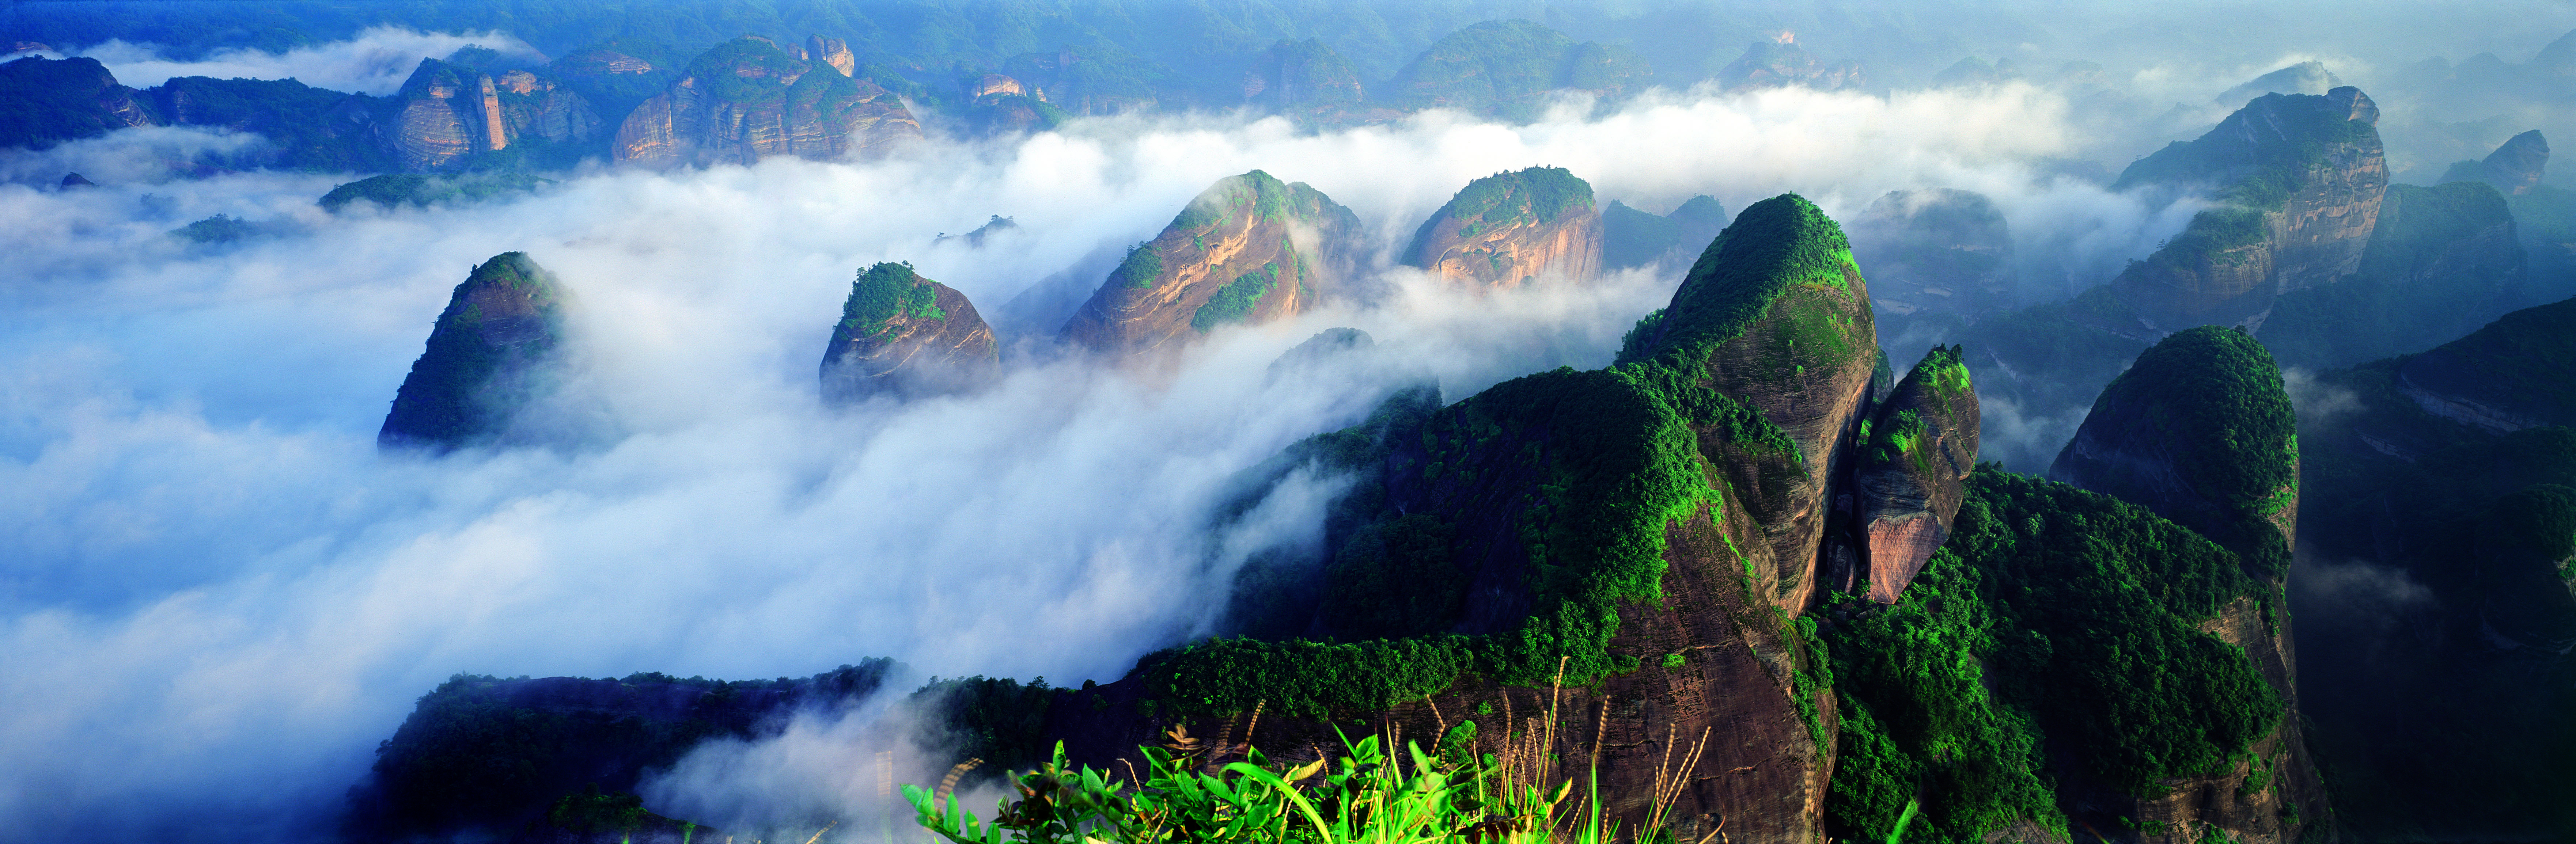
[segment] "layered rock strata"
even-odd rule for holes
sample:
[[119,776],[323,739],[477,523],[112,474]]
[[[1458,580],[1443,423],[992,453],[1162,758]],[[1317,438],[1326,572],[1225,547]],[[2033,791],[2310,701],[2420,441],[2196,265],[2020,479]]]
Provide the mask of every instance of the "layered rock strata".
[[998,348],[995,336],[962,292],[918,275],[909,264],[885,262],[859,273],[821,362],[821,392],[826,403],[850,403],[875,395],[917,396],[969,390],[990,380],[998,370]]
[[1355,214],[1304,183],[1283,183],[1261,170],[1222,179],[1201,194],[1156,237],[1136,246],[1062,329],[1062,339],[1095,352],[1122,357],[1167,352],[1225,325],[1264,323],[1310,310],[1323,297],[1343,294],[1354,277],[1361,230]]
[[2149,332],[2167,332],[2200,324],[2257,324],[2279,294],[2332,283],[2357,269],[2378,217],[2381,198],[2390,181],[2384,153],[2375,125],[2379,115],[2376,104],[2355,87],[2339,87],[2323,95],[2270,94],[2253,100],[2198,140],[2177,143],[2131,165],[2114,186],[2118,190],[2154,184],[2215,186],[2223,206],[2199,214],[2186,229],[2145,261],[2131,265],[2112,284]]
[[1471,182],[1419,227],[1403,261],[1452,283],[1478,287],[1514,287],[1544,279],[1583,282],[1598,276],[1603,264],[1604,231],[1590,185],[1561,167],[1534,167],[1520,171],[1500,173]]
[[852,78],[829,61],[797,58],[766,39],[748,35],[712,49],[689,64],[688,72],[663,93],[646,100],[619,125],[612,151],[615,160],[651,166],[750,164],[769,157],[789,155],[823,161],[877,155],[922,137],[919,124],[899,98],[870,81]]

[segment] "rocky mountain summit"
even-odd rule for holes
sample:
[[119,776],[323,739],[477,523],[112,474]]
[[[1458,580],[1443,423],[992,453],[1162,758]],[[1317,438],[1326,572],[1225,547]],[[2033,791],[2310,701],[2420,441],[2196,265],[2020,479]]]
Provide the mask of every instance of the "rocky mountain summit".
[[[2178,334],[2103,396],[2083,454],[2200,460],[2215,450],[2255,481],[2219,486],[2199,461],[2172,472],[2228,519],[2172,505],[2183,525],[2116,497],[1976,465],[1982,414],[1959,347],[1939,347],[1889,387],[1867,288],[1841,227],[1805,199],[1788,194],[1749,206],[1708,245],[1666,307],[1640,320],[1609,368],[1531,373],[1445,405],[1433,385],[1394,390],[1360,425],[1312,436],[1243,474],[1210,528],[1253,511],[1294,475],[1348,483],[1326,509],[1323,542],[1256,550],[1222,600],[1233,636],[1199,640],[1147,655],[1120,681],[1068,690],[988,680],[953,681],[917,724],[957,753],[1024,769],[1060,740],[1078,762],[1109,766],[1185,727],[1209,764],[1237,760],[1249,745],[1290,763],[1323,755],[1356,725],[1455,753],[1526,752],[1560,776],[1597,776],[1605,813],[1628,825],[1660,811],[1680,837],[1772,842],[1902,838],[1918,826],[1949,840],[2071,840],[2073,829],[2130,828],[2141,842],[2184,844],[2207,835],[2285,843],[2323,814],[2293,720],[2276,595],[2298,497],[2236,495],[2294,467],[2278,373],[2242,333],[2216,328]],[[1151,350],[1248,277],[1241,317],[1297,305],[1269,298],[1336,257],[1297,239],[1351,220],[1318,193],[1255,172],[1223,180],[1123,264],[1076,325]],[[779,704],[736,705],[768,680],[718,696],[652,691],[552,680],[587,702],[576,712],[489,698],[522,693],[474,682],[428,697],[378,763],[378,784],[442,758],[422,736],[468,741],[494,718],[528,720],[563,738],[521,745],[528,771],[595,770],[601,782],[625,782],[672,752],[674,706],[715,723]],[[870,268],[833,346],[864,366],[916,336],[949,337],[941,289],[899,264]],[[505,827],[534,807],[592,800],[552,780],[492,784],[488,800],[414,828]],[[1335,329],[1282,356],[1268,378],[1310,378],[1370,346],[1362,332]],[[640,733],[578,733],[593,723],[642,725]],[[2078,478],[2135,494],[2112,472]]]
[[1894,604],[1945,540],[1967,493],[1963,484],[1975,468],[1982,417],[1959,347],[1936,347],[1893,388],[1855,435],[1849,488],[1854,496],[1849,520],[1852,537],[1827,545],[1826,582],[1838,591],[1863,593],[1880,604]]
[[438,317],[423,352],[400,387],[377,439],[381,448],[423,448],[442,451],[503,437],[531,403],[539,400],[554,386],[556,355],[562,340],[565,293],[556,277],[521,252],[507,252],[482,263],[456,287],[445,310]]
[[438,60],[424,58],[396,95],[396,108],[381,130],[399,168],[408,172],[429,172],[450,169],[479,154],[498,152],[534,142],[578,145],[605,131],[601,119],[582,96],[525,70],[515,70],[496,76]]
[[1222,179],[1200,194],[1156,238],[1137,245],[1063,328],[1062,339],[1091,351],[1125,357],[1167,351],[1225,325],[1259,323],[1304,312],[1324,297],[1342,295],[1355,276],[1361,231],[1356,215],[1304,183],[1283,183],[1261,170]]
[[914,396],[971,389],[998,375],[998,348],[994,334],[962,293],[917,274],[909,264],[884,262],[862,271],[853,285],[821,363],[821,390],[826,403],[851,403],[879,393]]
[[[826,46],[788,51],[766,38],[747,36],[719,45],[691,61],[685,74],[662,93],[646,100],[618,126],[612,151],[613,160],[658,166],[756,163],[761,158],[788,155],[812,159],[832,159],[879,154],[922,136],[919,124],[900,99],[872,82],[853,77],[830,57],[848,61],[846,46],[833,54]],[[806,58],[811,49],[825,49],[826,58]]]
[[2150,331],[2170,331],[2201,324],[2233,324],[2258,319],[2282,293],[2333,283],[2356,269],[2378,218],[2380,200],[2389,183],[2385,156],[2376,130],[2378,107],[2355,87],[2341,87],[2319,96],[2271,94],[2253,100],[2198,140],[2174,144],[2132,164],[2114,185],[2115,191],[2152,185],[2203,185],[2216,188],[2223,205],[2197,215],[2183,233],[2114,280],[2112,288]]
[[2540,130],[2530,130],[2514,136],[2481,161],[2463,161],[2452,165],[2440,182],[2475,181],[2485,182],[2510,195],[2519,196],[2529,194],[2540,185],[2551,152],[2547,142]]
[[1470,182],[1419,227],[1402,260],[1408,265],[1424,269],[1446,282],[1479,287],[1515,287],[1543,279],[1586,282],[1598,275],[1602,267],[1605,230],[1589,184],[1560,167],[1534,167],[1519,171],[1500,173]]

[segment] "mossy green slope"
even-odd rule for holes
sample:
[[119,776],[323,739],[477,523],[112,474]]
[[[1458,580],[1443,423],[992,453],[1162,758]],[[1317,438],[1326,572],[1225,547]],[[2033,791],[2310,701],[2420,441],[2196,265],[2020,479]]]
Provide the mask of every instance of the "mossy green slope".
[[475,267],[467,280],[459,284],[437,320],[425,348],[398,391],[378,438],[380,447],[414,446],[445,450],[501,435],[524,404],[540,397],[550,385],[549,365],[561,340],[564,294],[556,278],[522,252],[507,252]]
[[1833,655],[1833,685],[1844,706],[1838,763],[1826,801],[1827,835],[1930,843],[1985,841],[2004,827],[2030,821],[2060,837],[2070,835],[2070,815],[2096,829],[2148,821],[2110,813],[2088,790],[2105,787],[2118,795],[2157,796],[2171,780],[2223,771],[2280,723],[2281,700],[2239,649],[2200,629],[2232,601],[2258,590],[2231,552],[2141,507],[2064,485],[1988,468],[1971,475],[1953,532],[1899,604],[1882,608],[1840,597],[1822,631]]
[[[1308,714],[1368,711],[1446,688],[1468,672],[1519,685],[1546,682],[1564,657],[1566,683],[1587,684],[1636,665],[1636,656],[1612,653],[1619,604],[1660,598],[1667,526],[1724,504],[1731,475],[1721,461],[1758,453],[1792,469],[1803,464],[1798,444],[1756,408],[1719,388],[1727,380],[1777,394],[1793,392],[1796,384],[1764,384],[1736,358],[1788,363],[1767,371],[1793,381],[1806,361],[1823,371],[1849,367],[1863,390],[1875,357],[1859,281],[1837,227],[1809,202],[1786,194],[1747,209],[1708,252],[1669,308],[1645,322],[1616,366],[1599,371],[1558,370],[1509,381],[1373,438],[1355,495],[1375,502],[1377,511],[1337,537],[1328,577],[1347,583],[1442,580],[1470,584],[1467,597],[1389,611],[1358,604],[1398,599],[1355,588],[1324,588],[1323,629],[1349,644],[1214,639],[1146,660],[1158,696],[1198,715],[1242,711],[1262,700]],[[1834,328],[1831,339],[1807,338],[1820,349],[1763,351],[1798,341],[1796,327],[1812,323]],[[1781,574],[1761,571],[1764,601]],[[1749,577],[1764,555],[1740,553]],[[1858,301],[1858,320],[1834,310]],[[1838,347],[1849,359],[1823,357]]]
[[1707,460],[1727,477],[1767,536],[1779,569],[1759,574],[1767,598],[1794,616],[1810,602],[1815,582],[1813,562],[1825,526],[1824,495],[1866,401],[1878,354],[1875,323],[1866,288],[1840,227],[1804,198],[1787,194],[1748,206],[1703,253],[1667,307],[1641,320],[1623,343],[1616,365],[1687,410]]
[[2051,468],[2051,478],[2137,503],[2196,530],[2243,556],[2251,574],[2273,581],[2286,576],[2298,496],[2297,419],[2271,353],[2241,330],[2207,326],[2177,333],[2140,354],[2136,362],[2105,389],[2077,433]]

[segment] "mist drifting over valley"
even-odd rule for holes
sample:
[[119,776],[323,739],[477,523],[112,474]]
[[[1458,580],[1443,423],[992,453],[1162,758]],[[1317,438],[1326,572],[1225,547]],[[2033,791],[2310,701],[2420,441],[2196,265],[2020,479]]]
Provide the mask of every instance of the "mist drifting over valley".
[[[1060,688],[1118,681],[1146,654],[1228,630],[1226,596],[1248,556],[1278,545],[1326,554],[1326,515],[1352,479],[1301,471],[1240,518],[1217,519],[1254,469],[1307,437],[1363,423],[1389,394],[1428,381],[1451,403],[1533,372],[1609,367],[1639,319],[1671,302],[1705,243],[1580,283],[1470,289],[1400,263],[1418,228],[1471,180],[1539,165],[1567,168],[1597,197],[1660,216],[1703,194],[1730,212],[1791,192],[1848,226],[1891,191],[1962,189],[1988,197],[2010,234],[1997,309],[2067,302],[2155,253],[2216,202],[2206,190],[2112,189],[2121,168],[2172,141],[2197,138],[2243,105],[2213,99],[2267,73],[2314,59],[2377,99],[2391,174],[2422,185],[2524,130],[2575,128],[2563,101],[2473,108],[2405,71],[2430,56],[2522,63],[2576,23],[2563,2],[2354,9],[2321,3],[2241,7],[1743,5],[1705,32],[1671,31],[1693,17],[1656,4],[1479,4],[1474,10],[1385,14],[1377,48],[1348,48],[1371,85],[1454,28],[1522,17],[1646,55],[1656,75],[1620,96],[1559,90],[1526,122],[1444,107],[1325,127],[1233,102],[1072,116],[1051,129],[998,132],[920,105],[922,140],[881,155],[654,168],[589,158],[489,200],[320,208],[315,199],[371,173],[270,167],[281,143],[252,129],[161,124],[0,151],[0,499],[0,823],[23,840],[315,841],[336,835],[350,793],[421,696],[452,676],[798,678],[877,656],[905,666],[885,692],[802,714],[774,738],[710,746],[643,785],[649,809],[733,829],[814,816],[881,817],[877,783],[853,778],[885,743],[868,725],[909,716],[901,694],[933,676],[1042,677]],[[1254,170],[1311,186],[1355,213],[1365,232],[1360,274],[1382,294],[1214,331],[1148,366],[1081,352],[1054,335],[1137,243],[1153,239],[1213,181]],[[451,292],[479,263],[515,250],[551,271],[567,292],[564,384],[532,439],[435,453],[377,448],[387,409]],[[522,62],[565,51],[503,26],[449,32],[326,9],[302,43],[154,44],[120,32],[63,40],[114,3],[17,4],[0,45],[53,38],[26,55],[91,58],[136,90],[187,77],[291,79],[328,91],[395,97],[417,64],[477,44]],[[962,394],[827,405],[815,366],[857,271],[897,261],[968,296],[1001,337],[1000,373]],[[1980,460],[2042,474],[2087,417],[2082,401],[1986,397]],[[1728,87],[1712,79],[1751,40],[1777,34],[1874,74],[1868,87]],[[1961,323],[1875,329],[1897,377],[1930,347],[1971,336]],[[1282,352],[1334,327],[1361,328],[1374,343],[1308,370],[1274,371]],[[2400,572],[2356,560],[2313,594],[2425,595]],[[1935,79],[1966,56],[2012,60],[2019,72],[1977,84]],[[220,214],[249,224],[248,237],[198,242],[171,233]],[[2292,371],[2303,424],[2342,397]],[[996,216],[1015,225],[962,239]]]

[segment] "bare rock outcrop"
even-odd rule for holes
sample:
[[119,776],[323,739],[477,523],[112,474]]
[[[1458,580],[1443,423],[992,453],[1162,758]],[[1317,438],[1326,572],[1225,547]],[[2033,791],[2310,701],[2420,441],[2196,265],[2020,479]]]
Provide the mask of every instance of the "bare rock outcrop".
[[789,155],[822,161],[876,155],[921,137],[920,125],[900,99],[872,82],[853,78],[827,59],[802,59],[764,38],[749,35],[717,46],[690,63],[687,73],[665,91],[644,101],[620,125],[611,151],[615,160],[653,166],[749,164],[764,158]]
[[880,394],[916,396],[969,390],[990,380],[997,373],[998,348],[994,334],[962,293],[917,274],[909,264],[884,262],[859,273],[821,363],[821,390],[826,403],[849,403]]
[[1585,282],[1599,275],[1603,263],[1604,229],[1590,185],[1561,167],[1533,167],[1521,171],[1500,173],[1472,181],[1419,227],[1403,261],[1453,283],[1485,287],[1514,287],[1545,278]]
[[1855,506],[1853,525],[1859,552],[1856,579],[1867,581],[1869,599],[1892,605],[1945,539],[1964,499],[1962,483],[1975,469],[1982,414],[1959,347],[1936,347],[1912,369],[1877,408],[1856,439],[1850,488]]
[[[2224,205],[2199,214],[2183,232],[2143,262],[2133,263],[2112,285],[2150,333],[2208,324],[2257,324],[2279,294],[2333,283],[2357,268],[2376,223],[2390,175],[2376,126],[2379,108],[2357,88],[2346,86],[2318,95],[2271,94],[2255,99],[2195,142],[2178,142],[2131,165],[2113,187],[2123,189],[2158,184],[2214,188]],[[2110,326],[2133,331],[2141,326]]]
[[1827,524],[1828,486],[1838,474],[1866,406],[1879,351],[1869,293],[1840,227],[1804,198],[1789,193],[1750,206],[1705,250],[1667,308],[1641,320],[1619,353],[1620,361],[1654,361],[1688,376],[1667,391],[1724,396],[1736,408],[1694,419],[1701,451],[1731,482],[1762,529],[1772,564],[1754,569],[1763,594],[1791,616],[1805,611],[1815,592],[1820,544]]
[[540,141],[563,143],[587,141],[601,132],[605,125],[584,98],[550,78],[519,69],[496,77],[459,64],[424,58],[396,95],[393,115],[378,128],[398,167],[407,172],[432,172],[455,169],[480,154],[505,150],[523,142]]
[[1346,294],[1353,277],[1361,228],[1355,214],[1304,183],[1283,183],[1261,170],[1222,179],[1194,199],[1156,238],[1136,246],[1061,331],[1064,340],[1112,356],[1136,356],[1172,350],[1225,324],[1264,322],[1308,311],[1324,297]]

